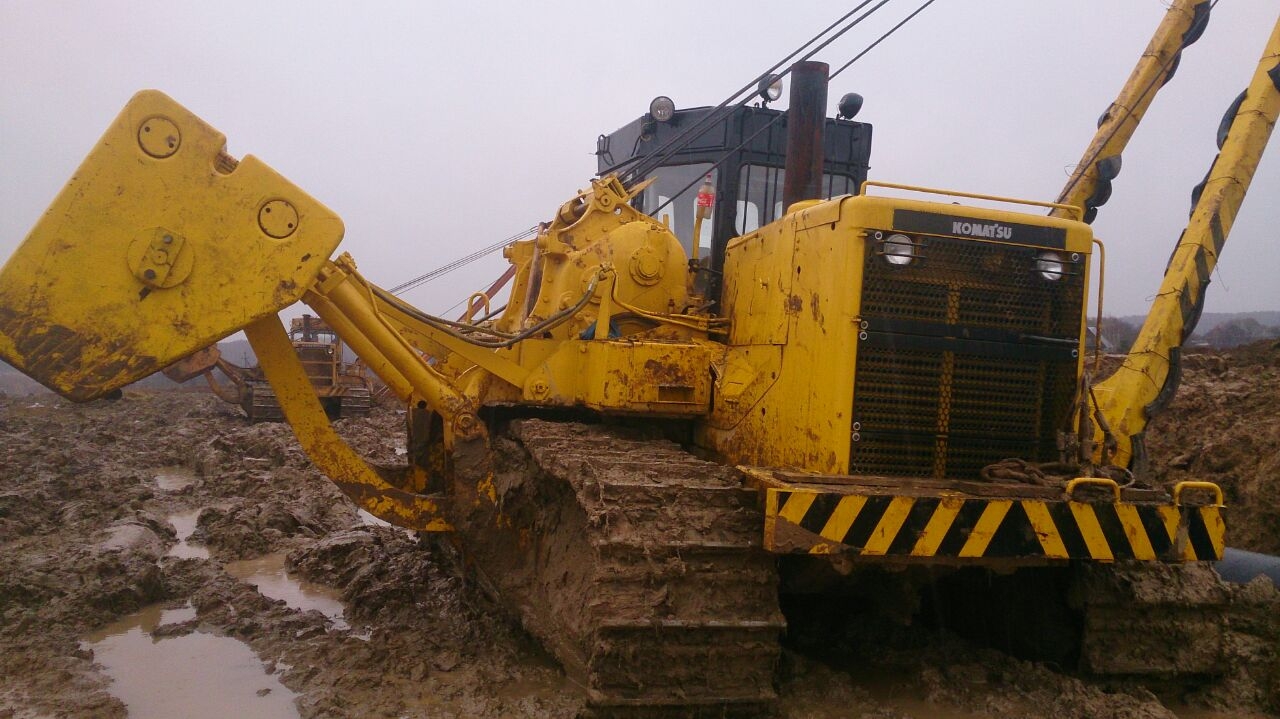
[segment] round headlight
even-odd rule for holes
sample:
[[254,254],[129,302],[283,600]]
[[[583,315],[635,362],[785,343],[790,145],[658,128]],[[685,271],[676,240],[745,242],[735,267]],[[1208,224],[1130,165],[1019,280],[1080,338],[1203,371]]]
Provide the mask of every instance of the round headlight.
[[1035,271],[1044,279],[1050,281],[1057,281],[1062,279],[1065,274],[1065,260],[1061,254],[1053,251],[1044,251],[1037,254],[1035,262]]
[[841,97],[838,106],[838,118],[849,119],[853,119],[861,109],[864,99],[859,93],[847,93]]
[[663,96],[659,96],[652,100],[649,109],[650,115],[656,120],[660,122],[667,122],[673,117],[675,108],[674,103],[669,97]]
[[902,234],[892,234],[885,239],[882,246],[882,252],[885,260],[891,264],[900,266],[909,264],[915,259],[915,243],[909,236]]
[[767,102],[776,100],[780,98],[783,89],[782,78],[776,75],[770,74],[761,79],[758,85],[758,93],[761,98]]

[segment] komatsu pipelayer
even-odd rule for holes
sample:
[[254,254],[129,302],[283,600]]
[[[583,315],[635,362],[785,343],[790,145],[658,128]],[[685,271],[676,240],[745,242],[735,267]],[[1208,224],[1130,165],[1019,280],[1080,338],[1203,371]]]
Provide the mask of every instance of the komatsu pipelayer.
[[[804,62],[794,68],[788,145],[769,127],[778,111],[744,106],[710,120],[724,139],[643,166],[666,140],[712,111],[664,106],[599,142],[601,168],[644,166],[644,177],[605,174],[557,210],[535,239],[506,247],[515,274],[510,303],[494,318],[457,323],[424,314],[364,279],[346,254],[330,259],[344,232],[339,217],[251,155],[238,161],[224,153],[224,136],[158,91],[143,91],[132,99],[0,274],[0,357],[74,401],[93,400],[237,331],[245,331],[297,437],[313,461],[360,506],[398,526],[457,534],[478,571],[586,688],[590,704],[605,712],[752,712],[770,705],[783,621],[776,586],[796,554],[855,574],[866,565],[1003,568],[1096,562],[1169,563],[1220,558],[1223,548],[1222,493],[1208,481],[1156,488],[1142,481],[1143,428],[1177,385],[1178,352],[1203,307],[1205,288],[1280,109],[1280,23],[1273,31],[1252,82],[1224,120],[1219,149],[1135,348],[1117,374],[1093,384],[1084,359],[1088,278],[1094,267],[1092,218],[1119,169],[1119,154],[1184,47],[1197,38],[1209,13],[1207,0],[1176,1],[1061,197],[1054,203],[1009,200],[1019,211],[990,210],[955,201],[980,195],[913,188],[931,200],[890,198],[865,178],[870,126],[825,115],[825,65]],[[410,409],[410,466],[394,473],[368,466],[334,433],[276,314],[300,299],[314,309]],[[666,221],[648,215],[685,183],[711,171],[717,192],[709,257],[690,263],[692,202],[672,204]]]

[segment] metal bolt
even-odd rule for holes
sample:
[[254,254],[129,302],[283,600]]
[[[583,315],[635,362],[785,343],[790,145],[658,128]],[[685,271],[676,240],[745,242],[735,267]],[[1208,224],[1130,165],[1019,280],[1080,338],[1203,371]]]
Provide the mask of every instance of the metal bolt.
[[158,276],[154,269],[149,268],[144,271],[144,275],[145,279],[149,280],[153,280]]
[[173,121],[161,116],[153,116],[144,120],[137,133],[137,139],[141,148],[146,154],[158,159],[163,159],[174,155],[178,150],[181,143],[181,133],[178,127]]
[[173,237],[167,234],[163,236],[162,241],[165,244],[171,244],[173,241]]
[[464,413],[457,416],[455,420],[454,427],[456,432],[461,435],[468,436],[475,432],[478,426],[478,422],[476,416],[470,413]]
[[292,235],[295,231],[299,222],[299,216],[296,208],[286,200],[274,198],[261,207],[258,214],[259,225],[264,232],[271,237],[278,239],[283,239]]

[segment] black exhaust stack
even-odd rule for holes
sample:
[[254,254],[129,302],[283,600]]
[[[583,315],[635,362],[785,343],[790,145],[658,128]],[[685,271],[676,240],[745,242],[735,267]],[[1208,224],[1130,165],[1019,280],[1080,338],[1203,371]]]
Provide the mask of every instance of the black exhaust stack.
[[783,191],[784,211],[797,201],[821,198],[824,155],[823,134],[826,116],[829,65],[821,62],[806,61],[794,64],[790,73],[791,83],[787,116],[787,142],[784,186]]

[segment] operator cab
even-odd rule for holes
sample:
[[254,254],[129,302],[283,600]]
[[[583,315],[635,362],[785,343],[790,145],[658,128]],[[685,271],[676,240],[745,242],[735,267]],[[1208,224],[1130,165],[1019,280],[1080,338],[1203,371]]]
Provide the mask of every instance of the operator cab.
[[[697,136],[676,141],[683,146],[646,175],[656,180],[642,192],[636,207],[658,218],[669,217],[669,225],[691,257],[696,197],[704,177],[710,175],[715,197],[711,216],[703,222],[697,256],[710,259],[711,269],[719,273],[724,265],[724,249],[729,240],[772,222],[784,213],[782,205],[787,136],[787,112],[768,108],[766,103],[732,109],[724,119],[710,125]],[[608,135],[601,135],[597,142],[598,173],[602,176],[612,172],[626,173],[639,164],[665,153],[667,143],[715,112],[715,107],[676,109],[669,99],[661,96],[652,102],[648,113]],[[872,125],[845,119],[827,118],[824,129],[824,168],[822,198],[857,194],[868,173]],[[776,99],[781,89],[776,85],[773,93],[761,97]]]

